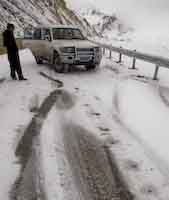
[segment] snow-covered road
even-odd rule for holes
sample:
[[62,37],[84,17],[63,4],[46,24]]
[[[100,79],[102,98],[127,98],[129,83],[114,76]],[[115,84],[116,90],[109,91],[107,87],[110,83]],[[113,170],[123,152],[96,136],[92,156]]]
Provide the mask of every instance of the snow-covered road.
[[[154,200],[158,199],[163,200],[169,199],[168,164],[169,157],[167,153],[168,148],[167,139],[168,124],[167,87],[160,86],[155,82],[142,78],[138,78],[139,71],[131,71],[124,67],[104,58],[100,69],[93,71],[87,72],[81,68],[76,68],[71,73],[65,74],[57,74],[47,65],[37,66],[32,55],[27,49],[21,52],[23,69],[29,80],[25,82],[10,81],[8,77],[8,71],[7,60],[5,56],[0,57],[1,72],[0,79],[6,79],[0,83],[0,87],[1,91],[0,96],[0,155],[1,159],[0,168],[0,178],[3,184],[0,184],[0,199],[9,200],[11,195],[14,200],[16,195],[20,195],[21,199],[31,199],[29,192],[36,193],[35,197],[38,197],[43,189],[45,195],[39,199],[52,199],[67,200],[92,199],[103,200],[120,199],[124,200],[128,199],[132,199],[130,192],[139,200]],[[45,116],[37,113],[30,112],[43,103],[52,91],[58,91],[51,108],[45,106],[48,112]],[[28,151],[30,155],[24,154],[27,160],[26,164],[19,159],[17,150],[19,146],[23,152]],[[40,129],[29,129],[31,118],[34,117],[35,121]],[[17,183],[18,177],[22,179]],[[31,185],[35,182],[35,187]],[[37,187],[38,190],[31,189]],[[24,190],[24,195],[20,192]],[[36,135],[34,139],[32,137]]]

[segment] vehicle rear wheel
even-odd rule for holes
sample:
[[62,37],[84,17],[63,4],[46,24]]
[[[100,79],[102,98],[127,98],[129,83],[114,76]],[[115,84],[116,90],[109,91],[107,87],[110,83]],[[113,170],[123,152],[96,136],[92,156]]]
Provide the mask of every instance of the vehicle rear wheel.
[[85,66],[86,70],[93,70],[98,66],[94,64],[89,64],[91,65],[87,65]]
[[54,52],[53,61],[54,68],[56,72],[63,73],[65,68],[64,64],[62,63],[61,63],[59,55],[57,52]]
[[39,64],[43,64],[43,59],[38,56],[35,56],[36,63]]

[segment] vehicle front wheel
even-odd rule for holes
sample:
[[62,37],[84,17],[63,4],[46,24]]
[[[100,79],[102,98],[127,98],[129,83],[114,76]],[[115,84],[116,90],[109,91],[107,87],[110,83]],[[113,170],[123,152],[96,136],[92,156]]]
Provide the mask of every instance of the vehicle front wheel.
[[87,65],[85,66],[86,70],[93,70],[98,66],[94,64],[90,64],[92,65]]
[[53,63],[55,71],[59,73],[63,73],[65,68],[64,64],[61,63],[59,54],[56,52],[55,51],[53,58]]

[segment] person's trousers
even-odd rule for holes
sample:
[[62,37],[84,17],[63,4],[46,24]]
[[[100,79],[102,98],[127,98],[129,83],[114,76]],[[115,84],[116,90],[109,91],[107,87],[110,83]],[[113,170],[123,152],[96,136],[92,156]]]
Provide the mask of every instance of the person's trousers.
[[23,78],[22,68],[21,67],[19,55],[18,51],[9,51],[8,49],[8,58],[10,66],[11,73],[11,77],[14,78],[16,78],[16,72],[17,74],[19,79]]

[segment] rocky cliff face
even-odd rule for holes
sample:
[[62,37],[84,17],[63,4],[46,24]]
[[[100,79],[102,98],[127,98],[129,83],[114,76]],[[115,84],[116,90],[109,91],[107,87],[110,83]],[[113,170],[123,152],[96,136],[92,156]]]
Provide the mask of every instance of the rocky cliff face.
[[39,25],[45,25],[64,24],[75,25],[81,28],[85,33],[89,35],[96,34],[95,30],[94,29],[86,20],[76,14],[71,10],[68,8],[64,0],[0,0],[0,30],[3,30],[8,22],[13,22],[16,26],[17,30],[21,30],[24,28],[26,28]]

